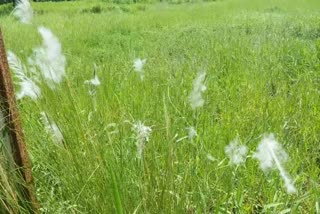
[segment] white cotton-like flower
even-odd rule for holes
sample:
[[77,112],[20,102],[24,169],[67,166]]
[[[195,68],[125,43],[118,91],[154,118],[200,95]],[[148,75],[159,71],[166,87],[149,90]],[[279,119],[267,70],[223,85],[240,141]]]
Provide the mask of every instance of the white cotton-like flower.
[[60,83],[65,75],[66,58],[62,53],[61,45],[57,37],[48,29],[44,27],[38,27],[38,31],[42,37],[43,41],[42,46],[38,47],[33,50],[33,56],[29,60],[30,64],[38,67],[44,79],[46,80],[49,87],[54,88],[54,84]]
[[144,72],[143,68],[147,60],[148,59],[142,59],[138,58],[134,60],[134,66],[133,64],[134,70],[138,73],[139,73],[141,80],[145,79],[144,78]]
[[50,122],[47,115],[45,112],[41,112],[41,117],[45,126],[47,133],[49,133],[53,138],[56,142],[62,144],[64,140],[64,138],[59,128],[55,122],[51,120]]
[[254,155],[254,157],[260,161],[260,168],[264,171],[277,167],[275,164],[275,157],[280,163],[284,163],[287,162],[289,157],[287,153],[285,152],[281,146],[281,145],[276,142],[273,134],[268,135],[270,136],[265,135],[258,147],[257,151]]
[[[83,83],[88,85],[88,94],[92,97],[93,107],[94,111],[97,111],[97,99],[95,95],[97,90],[97,88],[101,83],[98,77],[97,72],[97,67],[95,63],[93,65],[93,71],[94,69],[93,76],[94,76],[93,79],[84,81],[85,82]],[[89,118],[91,121],[91,116]],[[88,114],[91,115],[91,114],[92,113]]]
[[142,71],[145,64],[147,60],[148,59],[142,59],[138,58],[134,60],[134,67],[135,71],[140,72]]
[[101,84],[99,79],[97,75],[95,75],[93,79],[84,81],[85,84],[91,85],[91,87],[89,89],[88,93],[90,96],[94,96],[96,93],[96,87],[100,85]]
[[99,79],[97,75],[95,75],[93,79],[87,80],[83,83],[88,84],[90,84],[94,86],[99,86],[101,84]]
[[204,103],[204,99],[202,97],[202,93],[207,89],[204,83],[206,75],[206,73],[204,72],[200,72],[197,76],[193,83],[193,89],[191,93],[188,98],[192,109],[195,109],[199,107],[202,107]]
[[263,171],[267,171],[276,168],[279,170],[280,174],[284,181],[286,186],[288,194],[289,193],[295,193],[296,189],[291,179],[288,174],[282,166],[282,164],[286,162],[287,161],[289,157],[280,144],[276,142],[274,135],[272,134],[268,134],[270,135],[265,135],[258,147],[257,152],[252,156],[260,161],[260,167]]
[[248,150],[248,148],[244,145],[239,145],[238,139],[234,139],[236,140],[231,141],[229,145],[225,147],[225,152],[229,158],[231,164],[239,165],[244,162],[245,162],[246,157]]
[[[34,100],[38,98],[41,94],[41,90],[31,78],[31,77],[26,76],[28,75],[28,71],[26,67],[21,61],[12,51],[8,51],[7,56],[9,66],[14,72],[16,76],[19,80],[20,90],[17,94],[17,99],[21,99],[26,96],[27,96]],[[30,74],[35,74],[31,72]]]
[[86,84],[87,84],[95,86],[99,86],[101,83],[97,75],[97,67],[95,63],[94,66],[94,72],[93,77],[94,75],[93,79],[87,80],[83,82]]
[[197,137],[197,132],[194,127],[191,126],[191,127],[184,128],[188,131],[188,135],[186,136],[184,136],[176,140],[176,143],[178,143],[186,139],[190,140],[190,141],[195,137]]
[[197,132],[195,128],[191,126],[192,127],[188,127],[186,128],[188,131],[188,139],[190,140],[194,138],[195,137],[197,137]]
[[26,67],[21,61],[13,52],[9,50],[7,53],[7,58],[9,66],[16,74],[23,75],[27,72],[27,68]]
[[33,11],[31,6],[29,0],[18,0],[17,3],[17,4],[13,11],[13,15],[19,19],[22,23],[27,24],[31,23],[31,21],[33,17]]
[[149,137],[152,131],[151,127],[145,126],[141,121],[137,121],[137,122],[133,124],[132,130],[135,132],[136,142],[137,150],[138,154],[138,158],[141,158],[142,156],[145,144],[145,143],[149,141]]
[[35,100],[40,96],[41,92],[40,88],[30,79],[25,79],[20,82],[20,90],[17,94],[17,98],[18,100],[21,99],[26,96],[32,98],[30,99]]

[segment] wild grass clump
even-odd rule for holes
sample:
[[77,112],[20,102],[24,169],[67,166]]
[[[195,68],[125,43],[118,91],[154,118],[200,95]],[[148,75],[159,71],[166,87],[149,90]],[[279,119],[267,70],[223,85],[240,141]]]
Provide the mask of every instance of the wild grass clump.
[[102,12],[103,12],[103,10],[101,6],[99,5],[95,5],[97,6],[93,6],[93,7],[81,10],[81,12],[85,13],[89,13],[98,14]]
[[[318,40],[315,36],[318,28],[319,3],[310,1],[311,6],[294,0],[277,2],[262,1],[253,5],[251,1],[240,0],[209,3],[172,5],[166,3],[149,5],[147,10],[136,14],[133,5],[119,5],[129,8],[129,12],[92,14],[78,12],[80,8],[91,8],[99,2],[77,2],[57,4],[45,3],[40,5],[33,3],[37,10],[44,8],[48,13],[33,18],[32,25],[23,25],[10,16],[4,18],[3,26],[7,47],[20,58],[19,70],[34,68],[39,77],[37,85],[41,90],[41,97],[33,100],[25,98],[18,99],[26,139],[33,163],[33,171],[42,212],[55,213],[210,213],[318,213],[320,189],[318,178],[320,173],[318,148],[320,123],[319,98],[319,61]],[[19,95],[21,87],[18,74],[16,87]],[[38,32],[37,26],[45,26],[42,32]],[[51,87],[46,82],[52,82],[56,87]],[[282,8],[270,12],[269,8]],[[34,63],[27,62],[30,55]],[[106,5],[99,3],[105,12]],[[62,78],[47,79],[57,75]],[[28,78],[33,75],[25,71]],[[49,37],[54,43],[46,42]],[[268,136],[262,133],[275,133]]]

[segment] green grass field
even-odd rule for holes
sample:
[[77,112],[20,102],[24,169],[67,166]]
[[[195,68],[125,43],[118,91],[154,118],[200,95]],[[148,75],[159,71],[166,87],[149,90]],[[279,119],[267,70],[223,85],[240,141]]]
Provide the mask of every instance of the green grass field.
[[[42,84],[42,97],[35,101],[27,98],[18,101],[27,145],[32,162],[37,194],[43,213],[280,213],[320,213],[320,20],[320,1],[285,0],[271,1],[228,0],[215,2],[132,4],[113,4],[96,1],[53,3],[31,3],[35,14],[31,25],[23,25],[10,14],[7,6],[1,6],[0,24],[3,32],[7,50],[13,50],[25,64],[34,47],[41,45],[41,38],[36,30],[39,25],[49,29],[58,37],[67,60],[66,77],[55,91]],[[253,155],[264,133],[273,133],[291,158],[284,166],[294,181],[298,193],[288,194],[278,171],[263,172]],[[188,101],[197,72],[206,71],[206,90],[203,94],[204,106],[193,111]],[[238,166],[230,165],[224,149],[237,136],[242,145],[247,145],[249,149],[245,163]],[[136,139],[131,125],[140,120],[152,130],[140,160],[137,156]],[[64,138],[64,144],[57,144],[46,130],[40,114],[43,110],[59,126]],[[88,94],[88,86],[83,82],[92,78],[93,64],[98,65],[97,73],[101,82],[93,97]],[[133,60],[139,58],[146,58],[144,81],[133,69]],[[178,140],[188,135],[187,127],[194,127],[198,134],[194,139]],[[2,178],[1,202],[7,198]]]

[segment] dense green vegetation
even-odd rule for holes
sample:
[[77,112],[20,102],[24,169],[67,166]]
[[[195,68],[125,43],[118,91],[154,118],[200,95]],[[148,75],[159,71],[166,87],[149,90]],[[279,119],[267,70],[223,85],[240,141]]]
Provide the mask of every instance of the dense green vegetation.
[[[177,3],[184,3],[188,2],[189,3],[193,2],[197,2],[200,0],[101,0],[101,2],[106,3],[118,3],[123,4],[142,3],[153,3],[160,2]],[[38,2],[53,2],[70,1],[78,1],[76,0],[31,0],[29,1]],[[18,2],[18,0],[0,0],[0,4],[4,4]],[[208,1],[217,1],[215,0],[205,0]]]
[[[25,63],[32,50],[42,42],[36,26],[46,26],[60,39],[67,62],[67,77],[55,91],[42,84],[42,97],[36,101],[26,98],[18,101],[27,143],[32,161],[38,196],[44,213],[260,213],[319,213],[320,183],[320,95],[320,3],[316,1],[281,0],[275,1],[231,1],[201,2],[175,5],[166,3],[148,4],[112,4],[101,1],[89,1],[54,3],[32,3],[35,15],[31,25],[22,25],[8,13],[0,17],[0,21],[7,49],[14,51]],[[259,169],[259,163],[252,158],[263,133],[275,133],[278,140],[290,156],[290,160],[285,166],[294,180],[298,192],[291,195],[287,194],[282,180],[277,171],[265,173]],[[204,107],[191,110],[188,100],[194,79],[199,71],[205,71],[207,89],[204,93]],[[230,165],[223,148],[236,138],[250,149],[245,164],[238,166]],[[146,143],[142,159],[137,158],[137,152],[132,124],[140,120],[152,128],[150,141]],[[57,144],[46,131],[40,114],[44,110],[58,125],[64,137],[64,145]],[[83,81],[92,78],[94,62],[98,68],[97,73],[101,81],[94,96],[88,96],[88,87]],[[133,60],[138,57],[147,58],[143,82],[133,68]],[[195,139],[176,141],[188,134],[186,127],[194,126],[199,134]]]

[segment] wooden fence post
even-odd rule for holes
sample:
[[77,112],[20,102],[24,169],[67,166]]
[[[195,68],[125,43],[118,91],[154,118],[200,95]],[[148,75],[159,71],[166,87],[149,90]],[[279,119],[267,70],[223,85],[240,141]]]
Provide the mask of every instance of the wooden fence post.
[[8,131],[9,139],[9,143],[11,147],[13,160],[18,168],[18,172],[23,179],[25,183],[22,185],[17,184],[19,187],[20,194],[24,197],[23,201],[24,200],[30,204],[27,209],[34,213],[38,213],[39,209],[39,205],[37,201],[35,191],[31,169],[31,165],[27,150],[24,141],[24,137],[23,133],[20,119],[19,114],[17,110],[12,79],[10,74],[2,33],[0,27],[0,94],[1,110],[5,118],[6,118],[5,123],[7,127]]

